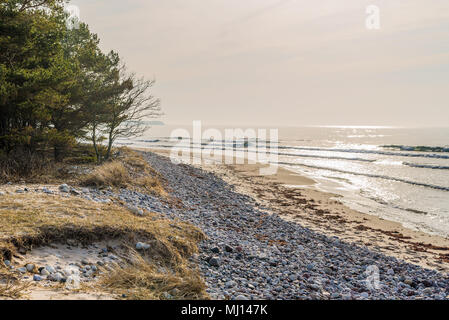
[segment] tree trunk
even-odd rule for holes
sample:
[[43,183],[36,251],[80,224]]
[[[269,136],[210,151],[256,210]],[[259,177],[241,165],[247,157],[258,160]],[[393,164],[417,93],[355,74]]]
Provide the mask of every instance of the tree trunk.
[[97,147],[96,130],[96,124],[94,124],[92,130],[92,138],[93,146],[95,151],[97,163],[101,163],[101,156],[99,152],[98,145]]
[[114,141],[113,137],[113,133],[111,130],[109,133],[108,142],[108,146],[107,150],[106,157],[105,157],[107,161],[110,158],[111,154],[112,146]]

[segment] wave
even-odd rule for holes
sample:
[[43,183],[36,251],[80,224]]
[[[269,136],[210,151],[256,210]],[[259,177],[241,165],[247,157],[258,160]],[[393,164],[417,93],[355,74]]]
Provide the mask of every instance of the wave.
[[419,168],[431,169],[438,170],[449,170],[449,166],[432,165],[428,164],[419,164],[404,162],[403,164],[410,167]]
[[415,146],[395,145],[385,145],[381,147],[384,148],[403,151],[413,151],[424,152],[445,153],[449,153],[449,147],[444,147],[424,146]]
[[366,196],[367,198],[376,202],[382,205],[389,206],[393,208],[405,211],[419,215],[426,215],[430,214],[428,212],[412,208],[408,208],[395,204],[394,203],[385,201],[385,200],[375,196]]
[[399,182],[412,185],[429,188],[444,191],[449,191],[449,187],[440,186],[436,185],[407,180],[405,179],[376,174],[362,173],[349,171],[345,170],[326,167],[310,165],[294,163],[284,162],[276,162],[280,165],[299,166],[320,170],[324,170],[341,173],[367,177],[387,180]]
[[414,153],[408,153],[387,151],[377,150],[352,149],[341,149],[329,148],[307,147],[302,147],[282,146],[277,147],[280,149],[302,150],[305,151],[319,151],[336,152],[349,153],[372,154],[403,157],[429,158],[440,159],[449,159],[449,155],[434,154]]
[[[376,160],[360,158],[356,157],[349,157],[329,156],[311,155],[307,154],[285,153],[280,153],[267,151],[261,152],[256,151],[252,151],[251,148],[230,148],[232,147],[226,148],[227,147],[215,148],[192,147],[193,150],[217,150],[226,151],[224,150],[242,151],[252,153],[264,153],[274,155],[283,156],[287,156],[301,158],[312,158],[316,159],[337,160],[356,161],[374,163]],[[171,145],[155,145],[151,147],[160,148],[171,148],[175,146]]]

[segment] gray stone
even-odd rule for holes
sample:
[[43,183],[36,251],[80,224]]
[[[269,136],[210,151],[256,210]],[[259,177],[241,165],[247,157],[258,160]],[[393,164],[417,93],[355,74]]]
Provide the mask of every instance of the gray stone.
[[27,263],[26,268],[28,272],[31,272],[35,269],[35,265],[33,264],[28,264]]
[[215,247],[211,248],[211,250],[212,252],[217,254],[220,253],[220,249],[218,247]]
[[59,191],[63,192],[64,193],[68,193],[70,192],[70,188],[67,184],[63,184],[59,186]]
[[54,274],[56,271],[54,267],[50,266],[46,266],[45,269],[46,270],[51,274]]
[[38,275],[34,275],[33,278],[33,280],[39,282],[37,281],[41,281],[44,279],[42,277]]
[[148,250],[150,247],[150,245],[142,242],[138,242],[136,245],[136,249],[139,250]]
[[144,215],[144,211],[141,209],[137,207],[132,205],[128,205],[127,207],[130,212],[134,214],[139,216],[143,216]]
[[218,267],[220,266],[220,259],[217,257],[212,257],[209,261],[209,263],[211,266]]
[[369,295],[367,292],[364,292],[360,294],[361,298],[366,299],[368,299]]
[[57,282],[61,282],[64,278],[62,274],[58,272],[59,273],[52,274],[48,276],[48,278],[50,281]]
[[53,194],[53,191],[49,190],[49,189],[45,187],[41,190],[45,193],[48,194]]
[[70,191],[71,194],[78,196],[82,194],[83,193],[74,188],[71,188]]

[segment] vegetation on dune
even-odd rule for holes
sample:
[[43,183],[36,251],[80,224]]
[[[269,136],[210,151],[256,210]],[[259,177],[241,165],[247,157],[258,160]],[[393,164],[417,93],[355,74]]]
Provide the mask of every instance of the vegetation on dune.
[[117,151],[113,161],[107,162],[97,167],[90,173],[81,177],[79,183],[84,186],[93,186],[101,188],[108,187],[125,187],[131,189],[135,189],[147,193],[147,192],[164,197],[169,196],[163,184],[163,179],[144,159],[141,154],[126,147],[122,147]]
[[[148,212],[144,217],[136,216],[119,204],[101,204],[75,197],[50,196],[40,193],[32,194],[11,194],[2,196],[0,211],[2,222],[0,226],[0,258],[10,259],[18,250],[28,250],[35,246],[41,246],[57,242],[62,243],[70,239],[75,239],[82,244],[86,244],[106,239],[120,239],[130,247],[126,265],[119,267],[108,276],[103,277],[99,285],[110,289],[117,293],[126,293],[128,298],[143,299],[163,299],[166,292],[174,289],[174,298],[183,299],[206,298],[205,287],[196,270],[192,268],[187,259],[197,251],[197,242],[205,238],[204,234],[197,228],[189,224],[162,218],[157,214]],[[16,296],[25,288],[5,266],[0,266],[0,296]],[[145,241],[151,244],[151,248],[142,256],[132,249],[137,241]]]
[[[56,183],[68,183],[73,186],[94,186],[98,188],[127,188],[157,195],[169,201],[163,179],[138,153],[126,148],[116,149],[112,146],[117,138],[136,136],[148,129],[148,120],[160,116],[160,102],[150,94],[155,81],[137,77],[128,71],[116,52],[102,52],[98,36],[92,33],[87,25],[80,22],[78,27],[70,29],[62,0],[0,0],[0,182]],[[13,189],[0,195],[0,297],[18,298],[26,287],[3,262],[12,258],[17,252],[53,243],[64,243],[74,239],[82,245],[105,239],[119,239],[127,248],[126,263],[104,277],[98,285],[135,299],[163,299],[168,292],[176,299],[194,299],[207,298],[204,285],[197,270],[193,269],[188,259],[197,249],[197,243],[205,238],[204,234],[192,225],[162,218],[158,214],[147,212],[140,217],[123,203],[115,198],[111,204],[98,203],[68,194],[64,197],[37,192],[18,194]],[[145,241],[152,246],[145,253],[133,251],[137,241]]]

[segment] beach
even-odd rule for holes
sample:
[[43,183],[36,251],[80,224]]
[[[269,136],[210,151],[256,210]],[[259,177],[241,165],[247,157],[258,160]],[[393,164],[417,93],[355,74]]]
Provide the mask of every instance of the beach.
[[[16,276],[25,284],[32,283],[23,299],[143,299],[129,294],[130,287],[123,292],[118,282],[127,272],[126,263],[131,245],[145,257],[142,247],[149,247],[148,263],[154,262],[158,241],[152,241],[150,234],[142,238],[138,228],[130,234],[116,227],[133,219],[135,227],[161,228],[152,235],[163,236],[176,244],[187,236],[197,242],[197,251],[192,246],[182,265],[197,273],[196,283],[204,283],[204,293],[198,293],[197,299],[206,297],[215,300],[331,300],[449,299],[449,278],[447,272],[447,240],[407,229],[398,224],[353,211],[341,204],[335,196],[313,189],[314,181],[283,168],[274,176],[258,176],[259,165],[224,165],[213,163],[198,165],[175,163],[169,158],[167,150],[146,150],[138,149],[138,153],[160,178],[168,197],[131,188],[82,188],[63,185],[5,185],[0,188],[3,197],[24,201],[31,206],[44,202],[50,205],[43,215],[64,221],[75,216],[78,224],[90,234],[90,220],[103,227],[112,218],[114,235],[106,233],[93,233],[95,241],[80,243],[78,237],[62,240],[53,234],[54,239],[23,251],[18,248],[13,260],[8,262]],[[39,276],[34,269],[42,265],[45,270],[57,269],[64,276],[66,268],[74,268],[82,274],[83,288],[75,291],[59,286],[50,276]],[[185,294],[171,286],[147,297],[167,300],[183,298]],[[103,281],[118,289],[112,291],[102,286]],[[187,293],[194,283],[183,286]]]
[[[265,166],[261,164],[246,164],[230,165],[204,163],[198,167],[204,170],[212,172],[235,187],[236,191],[250,196],[256,200],[258,204],[269,212],[279,214],[283,219],[297,223],[312,230],[323,233],[329,236],[336,236],[346,241],[374,248],[393,256],[418,265],[444,272],[449,271],[449,239],[436,235],[410,229],[397,222],[386,220],[373,215],[359,212],[348,207],[339,200],[340,196],[318,190],[314,186],[315,182],[311,179],[280,167],[274,175],[260,175],[260,169]],[[165,156],[169,154],[167,150],[151,150]]]
[[[348,210],[342,214],[343,206],[330,196],[314,190],[290,189],[281,185],[279,181],[286,177],[290,184],[293,178],[284,171],[272,182],[253,176],[254,165],[246,170],[240,164],[237,169],[214,164],[195,168],[184,164],[173,164],[167,156],[167,150],[157,151],[160,156],[150,153],[145,153],[146,158],[152,166],[162,173],[175,189],[174,193],[188,207],[183,210],[169,213],[169,217],[187,221],[199,227],[208,236],[208,240],[200,244],[200,254],[194,257],[199,265],[208,287],[208,292],[213,299],[234,299],[241,295],[251,299],[426,299],[433,285],[438,293],[433,299],[447,299],[447,293],[443,287],[447,281],[447,262],[438,260],[446,254],[447,247],[435,248],[447,244],[445,239],[431,236],[403,228],[399,224],[386,221]],[[369,286],[370,270],[378,271],[379,286]],[[292,209],[295,205],[299,213],[292,215]],[[310,182],[302,177],[297,181]],[[301,205],[290,203],[296,199]]]

